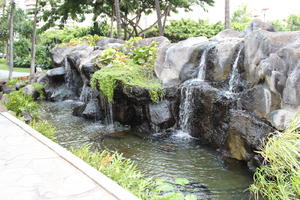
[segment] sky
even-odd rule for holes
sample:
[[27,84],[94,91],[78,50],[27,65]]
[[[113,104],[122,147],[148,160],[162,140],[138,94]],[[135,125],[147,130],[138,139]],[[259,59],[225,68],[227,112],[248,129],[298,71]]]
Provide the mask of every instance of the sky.
[[[254,16],[258,16],[262,19],[264,19],[262,9],[267,8],[269,10],[265,12],[267,21],[271,20],[282,19],[286,18],[291,14],[300,14],[300,0],[283,0],[285,1],[279,0],[230,0],[231,6],[230,4],[231,14],[242,5],[246,4],[253,15]],[[224,19],[224,8],[225,0],[215,0],[215,7],[208,7],[208,12],[204,12],[200,7],[195,7],[193,13],[187,13],[181,12],[181,14],[177,16],[173,16],[172,18],[184,18],[197,19],[201,18],[208,19],[212,22],[223,21]]]

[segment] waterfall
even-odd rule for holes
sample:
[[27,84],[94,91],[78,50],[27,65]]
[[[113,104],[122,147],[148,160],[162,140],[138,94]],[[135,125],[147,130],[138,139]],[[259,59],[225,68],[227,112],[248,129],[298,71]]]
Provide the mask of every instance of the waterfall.
[[72,82],[73,76],[71,67],[67,59],[65,57],[64,63],[65,61],[65,70],[66,72],[65,77],[65,81],[68,88],[72,88]]
[[268,89],[264,88],[263,91],[264,89],[264,93],[265,105],[267,115],[269,112],[270,114],[272,102],[272,97],[271,93]]
[[208,51],[208,49],[205,49],[201,57],[199,66],[199,70],[198,74],[197,79],[203,81],[205,80],[206,72],[206,63]]
[[240,59],[241,53],[243,49],[241,46],[240,48],[236,58],[232,68],[232,72],[230,76],[229,85],[229,92],[233,93],[236,86],[239,84],[240,80],[240,76],[238,68],[239,61]]
[[112,129],[114,128],[113,113],[112,103],[110,102],[105,98],[101,99],[104,100],[101,102],[103,102],[102,104],[104,109],[105,115],[105,124],[107,125],[108,129]]

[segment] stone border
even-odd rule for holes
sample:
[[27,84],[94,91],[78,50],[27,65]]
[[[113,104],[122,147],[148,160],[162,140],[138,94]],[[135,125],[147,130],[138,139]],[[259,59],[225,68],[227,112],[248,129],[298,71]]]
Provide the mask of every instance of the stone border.
[[107,192],[119,200],[140,200],[136,196],[131,193],[103,174],[95,169],[79,158],[58,144],[47,138],[40,133],[36,131],[29,126],[25,123],[21,121],[7,112],[0,112],[0,114],[15,124],[22,129],[27,133],[33,137],[53,151],[57,154],[63,159],[79,170]]

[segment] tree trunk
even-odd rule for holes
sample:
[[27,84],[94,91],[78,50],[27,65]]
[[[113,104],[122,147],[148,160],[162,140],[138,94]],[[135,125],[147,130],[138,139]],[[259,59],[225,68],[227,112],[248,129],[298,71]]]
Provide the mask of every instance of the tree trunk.
[[229,29],[230,27],[230,0],[225,0],[225,29]]
[[157,16],[158,25],[159,31],[159,35],[162,36],[164,35],[162,21],[161,10],[160,6],[160,2],[159,0],[155,0],[155,5]]
[[35,64],[36,58],[35,60],[36,54],[36,35],[37,21],[38,9],[38,5],[39,1],[37,0],[36,1],[34,16],[33,27],[32,41],[31,58],[31,64],[30,68],[31,68],[30,72],[30,76],[33,76],[35,74],[36,70]]
[[12,78],[13,68],[13,51],[14,35],[14,16],[15,4],[14,0],[11,0],[11,7],[9,21],[9,53],[8,51],[9,57],[9,75],[8,79],[10,80]]
[[121,21],[120,12],[120,1],[118,0],[113,1],[115,2],[115,10],[117,25],[117,29],[118,39],[121,39],[122,37]]

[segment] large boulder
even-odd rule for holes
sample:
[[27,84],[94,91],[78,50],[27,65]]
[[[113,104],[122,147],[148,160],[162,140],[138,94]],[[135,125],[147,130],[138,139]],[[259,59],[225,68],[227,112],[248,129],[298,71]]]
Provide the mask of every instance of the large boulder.
[[161,128],[167,128],[172,126],[173,124],[174,126],[174,117],[172,114],[171,108],[171,104],[169,101],[165,100],[155,104],[150,104],[149,107],[150,122],[157,126]]
[[192,62],[194,66],[199,64],[200,58],[194,59],[200,55],[193,55],[195,49],[200,48],[198,47],[208,42],[208,39],[204,37],[196,37],[194,38],[190,38],[184,41],[174,44],[168,46],[168,48],[163,48],[166,52],[158,55],[158,60],[162,62],[156,62],[155,71],[158,77],[165,85],[172,84],[176,84],[180,83],[180,74],[184,67],[188,64]]
[[298,110],[292,110],[294,111],[289,110],[279,109],[280,110],[275,110],[268,115],[267,117],[268,121],[278,130],[280,130],[282,131],[288,128],[291,124],[292,120],[298,120],[300,123],[300,116],[297,117],[296,112]]

